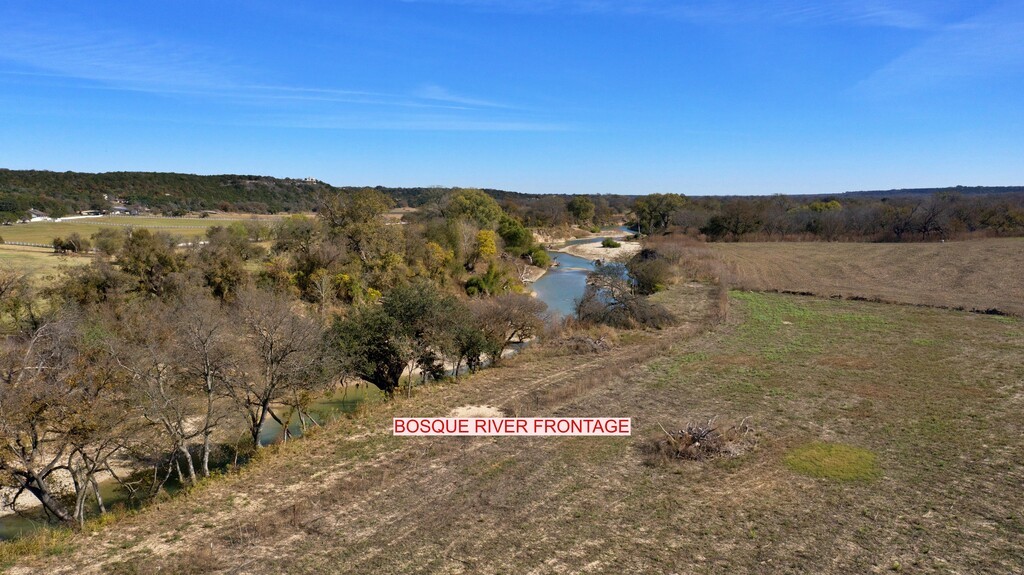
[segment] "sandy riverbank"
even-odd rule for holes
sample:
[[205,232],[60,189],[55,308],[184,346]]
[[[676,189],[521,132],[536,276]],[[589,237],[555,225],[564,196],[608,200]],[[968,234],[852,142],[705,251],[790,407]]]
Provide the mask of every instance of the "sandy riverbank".
[[621,244],[616,248],[608,248],[604,247],[598,242],[563,246],[551,249],[586,259],[607,261],[616,260],[620,258],[627,258],[637,253],[641,250],[640,242],[620,240],[616,240]]
[[547,268],[530,265],[525,271],[522,278],[523,283],[529,284],[537,281],[547,272]]

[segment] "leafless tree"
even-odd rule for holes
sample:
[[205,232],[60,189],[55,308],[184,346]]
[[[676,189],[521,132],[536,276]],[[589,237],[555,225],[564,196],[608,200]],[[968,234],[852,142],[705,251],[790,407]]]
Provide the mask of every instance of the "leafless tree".
[[178,341],[173,321],[160,321],[156,318],[171,318],[173,307],[158,300],[151,300],[123,315],[121,329],[123,337],[111,340],[110,353],[133,382],[133,401],[139,408],[144,419],[160,430],[159,438],[166,442],[170,456],[167,464],[177,466],[182,484],[195,484],[197,480],[196,468],[190,448],[192,442],[203,435],[203,426],[194,423],[195,415],[199,410],[198,398],[180,375]]
[[175,303],[173,315],[174,334],[176,339],[177,361],[180,367],[180,377],[184,378],[187,387],[198,390],[201,400],[200,420],[198,426],[202,440],[200,453],[202,474],[208,477],[210,472],[211,438],[215,429],[227,415],[224,409],[219,408],[217,399],[227,395],[226,381],[238,368],[239,353],[230,319],[221,304],[204,292],[181,298]]
[[[111,459],[125,448],[138,417],[129,407],[123,383],[98,341],[83,327],[81,318],[65,317],[46,324],[24,338],[7,337],[0,353],[0,482],[15,489],[10,505],[14,506],[25,491],[36,497],[49,516],[66,523],[79,525],[84,521],[86,502],[91,494],[103,508],[95,475],[110,468]],[[62,500],[57,479],[62,474],[69,476],[74,490],[74,507],[70,509]]]
[[492,362],[498,362],[504,352],[513,341],[526,341],[542,330],[546,316],[547,306],[542,300],[523,294],[505,293],[494,297],[477,299],[470,301],[470,307],[487,341]]
[[240,332],[242,347],[237,373],[225,380],[228,392],[245,414],[251,437],[257,447],[268,418],[272,419],[284,427],[287,437],[287,421],[274,411],[275,405],[294,403],[293,399],[301,394],[323,390],[336,375],[325,364],[326,358],[322,327],[319,323],[301,314],[288,299],[280,295],[256,289],[241,292],[232,311],[234,320]]

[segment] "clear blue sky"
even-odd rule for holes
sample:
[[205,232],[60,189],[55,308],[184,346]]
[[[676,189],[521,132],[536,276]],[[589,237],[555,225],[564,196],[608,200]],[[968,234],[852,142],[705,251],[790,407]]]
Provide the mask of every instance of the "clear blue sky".
[[830,192],[899,187],[1024,184],[1024,1],[896,1],[526,0],[184,0],[153,2],[0,0],[0,168],[94,171],[131,170],[312,176],[339,185],[449,185],[503,188],[526,192],[738,194]]

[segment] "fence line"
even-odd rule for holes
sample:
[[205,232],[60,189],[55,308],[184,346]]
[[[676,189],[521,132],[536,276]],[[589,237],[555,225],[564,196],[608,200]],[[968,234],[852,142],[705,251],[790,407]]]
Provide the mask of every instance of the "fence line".
[[23,242],[11,241],[3,241],[0,245],[10,245],[32,247],[53,248],[53,244],[43,244]]

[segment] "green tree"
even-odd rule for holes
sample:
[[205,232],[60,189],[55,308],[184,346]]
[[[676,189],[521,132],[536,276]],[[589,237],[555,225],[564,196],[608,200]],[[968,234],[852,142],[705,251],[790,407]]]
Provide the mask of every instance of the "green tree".
[[137,280],[140,291],[162,297],[174,287],[173,275],[185,269],[185,257],[177,251],[177,242],[172,236],[159,232],[153,233],[144,228],[132,230],[117,258],[117,263],[122,270]]
[[381,191],[371,188],[364,188],[350,192],[344,192],[321,195],[318,208],[320,216],[331,229],[342,232],[349,226],[355,224],[363,224],[377,220],[394,205],[393,200]]
[[103,254],[108,255],[113,255],[122,249],[128,234],[126,230],[113,228],[106,228],[96,231],[91,237],[98,251]]
[[567,209],[577,224],[589,224],[593,220],[595,213],[595,206],[593,202],[585,196],[575,196],[567,203]]
[[633,209],[637,220],[639,234],[652,234],[666,229],[672,221],[673,215],[685,206],[685,198],[678,194],[653,194],[636,199]]
[[530,231],[517,219],[511,216],[503,215],[498,228],[498,233],[504,242],[506,251],[518,256],[527,253],[534,244],[534,239]]
[[449,219],[465,219],[473,222],[482,229],[495,229],[503,215],[503,211],[496,201],[481,190],[475,189],[460,189],[452,195],[444,212],[445,216]]
[[337,320],[332,328],[332,337],[342,361],[356,374],[377,386],[391,397],[399,385],[403,372],[429,353],[449,347],[455,336],[451,310],[461,305],[454,297],[439,293],[434,285],[427,282],[417,282],[397,287],[386,294],[379,305],[360,306],[348,317]]

